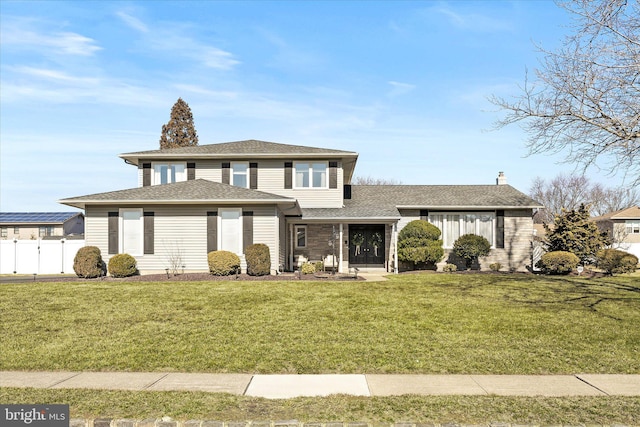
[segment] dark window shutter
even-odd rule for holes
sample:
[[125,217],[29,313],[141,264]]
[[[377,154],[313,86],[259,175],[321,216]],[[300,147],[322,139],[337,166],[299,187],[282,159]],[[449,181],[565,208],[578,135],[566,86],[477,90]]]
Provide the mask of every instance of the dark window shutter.
[[496,248],[505,248],[504,237],[504,227],[505,229],[504,220],[504,210],[497,210],[496,213]]
[[196,164],[194,163],[187,163],[187,180],[195,180],[195,174]]
[[250,168],[249,187],[251,189],[257,189],[258,187],[258,163],[251,163],[249,164]]
[[420,219],[423,220],[427,221],[428,219],[429,211],[427,210],[420,210]]
[[217,250],[217,229],[218,211],[211,211],[207,213],[207,253]]
[[345,184],[343,187],[343,198],[346,199],[351,199],[352,187],[350,184]]
[[338,162],[334,161],[330,161],[329,164],[329,189],[333,189],[337,188],[337,172]]
[[245,252],[247,247],[253,244],[253,211],[244,211],[243,214],[243,253]]
[[144,254],[154,254],[154,212],[149,212],[145,211],[143,214],[144,218],[144,251],[143,249]]
[[230,184],[230,163],[228,162],[223,162],[222,165],[222,183],[225,184]]
[[292,189],[292,173],[293,173],[292,169],[293,167],[292,162],[285,162],[284,165],[284,188],[287,189]]
[[119,229],[119,212],[108,212],[108,254],[117,254],[119,250],[119,243],[118,239]]
[[142,185],[145,186],[150,186],[151,184],[151,163],[143,163],[142,166],[143,171]]

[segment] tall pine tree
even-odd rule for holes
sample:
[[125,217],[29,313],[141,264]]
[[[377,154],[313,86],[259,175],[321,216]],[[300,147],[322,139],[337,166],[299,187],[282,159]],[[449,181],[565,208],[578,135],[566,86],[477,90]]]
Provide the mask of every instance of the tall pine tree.
[[169,122],[162,126],[162,132],[160,140],[160,149],[166,149],[198,145],[198,137],[194,126],[193,117],[189,106],[186,102],[179,98],[172,108]]
[[573,253],[578,257],[583,264],[587,263],[593,260],[598,251],[610,243],[606,233],[600,231],[595,222],[590,219],[589,206],[582,205],[576,210],[562,210],[561,214],[555,216],[554,224],[552,228],[544,224],[547,235],[548,251],[564,251]]

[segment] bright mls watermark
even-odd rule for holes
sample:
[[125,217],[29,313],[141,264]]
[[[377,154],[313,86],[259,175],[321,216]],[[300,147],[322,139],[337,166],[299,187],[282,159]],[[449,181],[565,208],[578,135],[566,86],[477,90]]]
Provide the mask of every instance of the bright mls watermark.
[[30,426],[33,427],[69,427],[69,405],[62,404],[40,405],[13,404],[9,405],[0,404],[0,425],[4,427]]

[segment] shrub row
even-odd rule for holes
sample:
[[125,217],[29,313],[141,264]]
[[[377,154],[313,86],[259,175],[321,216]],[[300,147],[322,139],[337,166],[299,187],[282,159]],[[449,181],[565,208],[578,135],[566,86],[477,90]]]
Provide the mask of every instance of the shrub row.
[[86,246],[79,249],[74,258],[74,263],[73,267],[77,276],[83,278],[95,278],[105,276],[107,271],[113,277],[128,277],[137,274],[137,264],[135,258],[128,254],[118,254],[110,258],[107,268],[102,258],[100,249],[94,246]]

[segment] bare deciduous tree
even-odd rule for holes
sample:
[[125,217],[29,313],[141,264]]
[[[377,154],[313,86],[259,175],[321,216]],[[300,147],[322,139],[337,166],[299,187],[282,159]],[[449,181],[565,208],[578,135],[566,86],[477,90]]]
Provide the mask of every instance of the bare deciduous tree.
[[633,184],[640,184],[640,4],[635,0],[568,0],[558,2],[559,6],[568,11],[574,19],[573,33],[565,37],[561,48],[555,52],[538,47],[542,55],[540,67],[535,70],[535,80],[531,83],[526,77],[520,95],[509,99],[493,96],[489,100],[507,112],[506,116],[495,124],[497,129],[518,122],[530,136],[527,145],[530,154],[549,152],[563,152],[566,161],[586,168],[604,162],[599,166],[612,173],[622,171]]
[[400,180],[383,178],[376,178],[369,176],[365,176],[363,177],[359,176],[352,179],[352,184],[357,185],[401,185],[402,183]]
[[588,205],[593,216],[599,216],[611,212],[627,208],[640,203],[640,195],[636,188],[608,188],[598,183],[592,184],[585,176],[571,175],[559,175],[549,181],[537,176],[533,181],[529,193],[532,198],[543,204],[546,208],[537,212],[534,218],[536,223],[553,223],[555,216],[561,214],[563,209],[567,211],[578,209],[581,204]]

